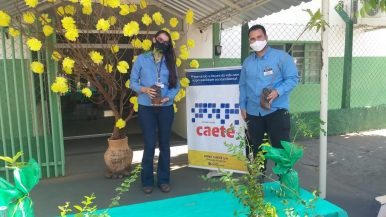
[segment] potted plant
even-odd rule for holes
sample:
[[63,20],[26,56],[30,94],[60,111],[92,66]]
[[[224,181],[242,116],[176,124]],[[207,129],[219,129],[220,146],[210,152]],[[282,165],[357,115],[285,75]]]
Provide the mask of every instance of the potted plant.
[[[125,129],[127,121],[132,118],[138,108],[136,93],[130,89],[130,68],[139,53],[151,51],[152,47],[152,28],[161,29],[163,25],[169,28],[163,28],[171,33],[173,44],[180,38],[178,31],[169,30],[177,27],[179,22],[178,18],[171,18],[167,23],[159,11],[151,14],[146,1],[141,0],[139,5],[133,4],[125,4],[118,0],[47,0],[48,8],[43,11],[38,9],[39,0],[25,0],[26,10],[10,15],[5,11],[0,11],[1,22],[0,27],[7,28],[7,32],[11,37],[26,36],[26,43],[31,53],[30,70],[38,76],[44,76],[45,71],[52,68],[52,60],[57,65],[59,74],[53,83],[49,84],[52,91],[61,95],[67,94],[69,91],[81,93],[93,103],[106,105],[112,112],[115,122],[112,126],[112,134],[108,140],[109,146],[104,157],[108,170],[107,177],[120,177],[128,175],[132,159],[132,151],[129,147]],[[189,49],[194,46],[194,40],[188,40],[186,44],[181,45],[179,55],[177,59],[177,66],[181,66],[181,61],[189,59]],[[193,11],[188,10],[184,21],[190,26],[193,21]],[[179,102],[185,95],[185,90],[181,89],[174,101]],[[188,85],[188,80],[184,77],[181,82],[183,88]],[[198,61],[194,60],[190,67],[198,67]]]

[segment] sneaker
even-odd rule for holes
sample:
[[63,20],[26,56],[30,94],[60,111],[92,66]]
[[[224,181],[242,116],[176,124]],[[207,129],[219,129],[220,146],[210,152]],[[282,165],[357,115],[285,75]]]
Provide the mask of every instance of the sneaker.
[[149,186],[145,186],[147,187],[143,187],[142,189],[144,193],[148,194],[152,193],[153,189],[153,187]]
[[159,187],[159,188],[162,192],[166,193],[170,192],[171,189],[169,184],[161,184]]

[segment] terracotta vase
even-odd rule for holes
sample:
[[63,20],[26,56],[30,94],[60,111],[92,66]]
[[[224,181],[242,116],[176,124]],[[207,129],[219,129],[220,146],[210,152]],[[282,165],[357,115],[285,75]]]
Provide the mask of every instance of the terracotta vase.
[[105,163],[107,167],[108,171],[106,175],[107,178],[122,178],[122,177],[130,175],[130,169],[133,157],[133,152],[128,145],[128,140],[126,136],[125,138],[117,140],[112,140],[108,139],[108,148],[105,153],[104,156]]

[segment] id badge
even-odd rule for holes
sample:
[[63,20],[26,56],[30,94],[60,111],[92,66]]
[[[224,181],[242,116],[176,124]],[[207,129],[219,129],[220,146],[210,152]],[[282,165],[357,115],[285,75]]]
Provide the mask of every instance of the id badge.
[[161,88],[164,88],[165,85],[164,84],[160,82],[156,82],[155,85]]
[[272,68],[266,68],[264,71],[264,76],[266,76],[273,75],[273,71]]

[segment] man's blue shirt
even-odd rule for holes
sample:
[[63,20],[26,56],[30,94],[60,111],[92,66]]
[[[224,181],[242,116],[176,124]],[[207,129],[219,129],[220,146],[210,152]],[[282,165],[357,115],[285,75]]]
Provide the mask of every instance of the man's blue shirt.
[[[284,109],[289,110],[289,95],[293,88],[297,85],[299,78],[298,71],[292,57],[286,52],[268,47],[265,53],[262,57],[258,57],[255,52],[246,58],[243,64],[240,76],[239,84],[240,96],[239,100],[240,104],[240,109],[246,110],[248,114],[256,116],[264,116],[273,112],[279,109]],[[260,105],[260,96],[264,87],[270,87],[276,89],[279,95],[277,98],[273,100],[270,110],[263,109]]]

